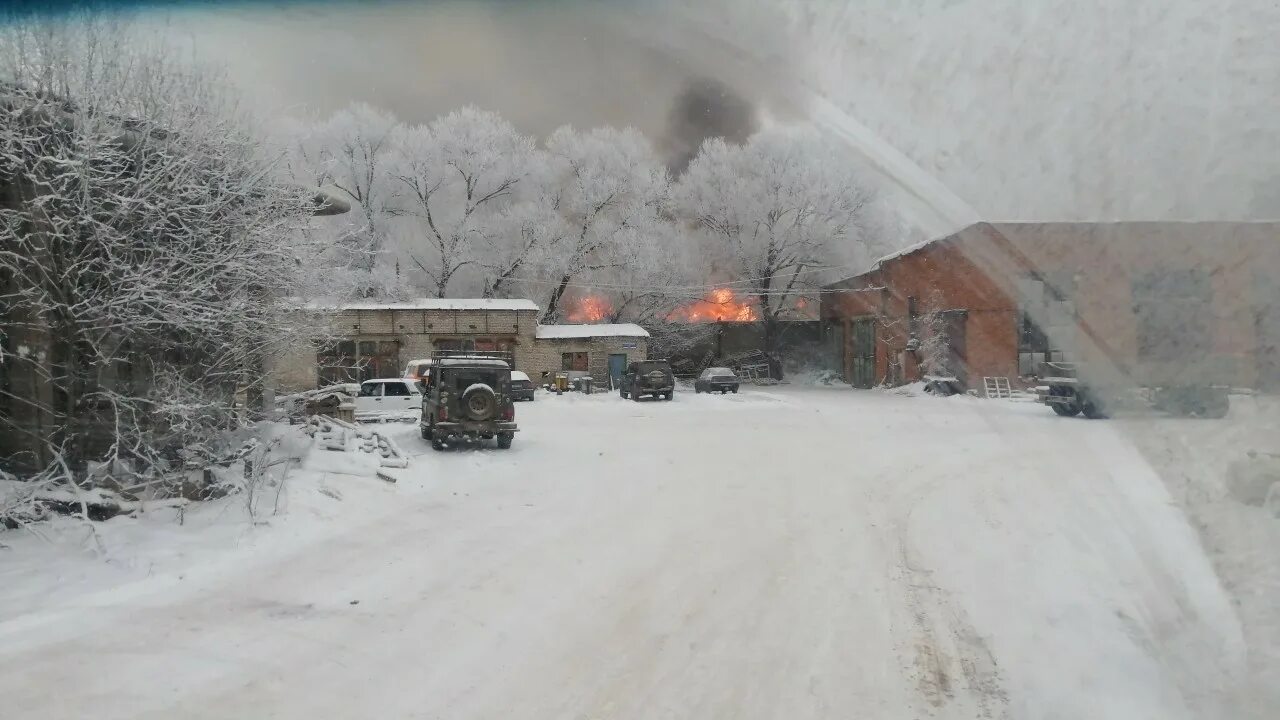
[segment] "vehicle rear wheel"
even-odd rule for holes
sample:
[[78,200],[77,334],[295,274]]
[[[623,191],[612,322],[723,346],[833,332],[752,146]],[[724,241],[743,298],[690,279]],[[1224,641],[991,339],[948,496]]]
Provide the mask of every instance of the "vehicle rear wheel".
[[509,449],[512,445],[514,436],[509,433],[502,433],[497,436],[497,447],[501,449]]
[[420,425],[420,437],[425,440],[431,440],[431,432],[429,427],[424,425]]
[[445,445],[443,441],[438,439],[431,439],[431,445],[434,451],[442,451],[445,449]]
[[1086,400],[1081,406],[1081,411],[1086,418],[1091,419],[1106,419],[1108,415],[1103,407],[1099,404],[1090,400]]
[[738,392],[738,386],[737,388],[736,386],[732,388],[731,391],[733,394],[737,394]]
[[1056,414],[1066,417],[1072,417],[1080,413],[1080,407],[1074,403],[1068,404],[1052,404],[1051,407]]
[[638,403],[641,399],[641,395],[638,393],[637,388],[633,387],[629,394],[632,399]]
[[671,401],[673,398],[673,392],[669,391],[663,395],[663,400],[667,401]]

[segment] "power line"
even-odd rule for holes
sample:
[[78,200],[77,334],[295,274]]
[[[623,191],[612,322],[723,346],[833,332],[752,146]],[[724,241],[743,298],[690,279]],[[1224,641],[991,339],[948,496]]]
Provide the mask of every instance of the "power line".
[[[648,289],[705,291],[723,288],[732,288],[738,285],[779,277],[775,275],[739,279],[707,284],[681,286],[677,285],[650,286],[608,283],[603,282],[589,283],[570,282],[565,284],[568,287],[578,286],[583,287],[588,286],[598,289]],[[779,274],[782,278],[789,279],[797,276],[852,269],[863,266],[849,263],[839,265],[819,267],[788,273]],[[561,281],[512,277],[509,281],[551,285],[558,285]]]
[[[715,290],[726,289],[747,297],[786,297],[796,295],[820,295],[853,292],[878,291],[884,288],[879,287],[858,289],[842,288],[835,289],[819,288],[806,288],[759,291],[730,287],[723,284],[715,284],[692,286],[632,285],[591,282],[571,282],[563,284],[569,288],[609,291],[630,291],[645,292],[675,297],[700,298]],[[509,278],[514,282],[553,286],[560,285],[560,281],[529,278]]]

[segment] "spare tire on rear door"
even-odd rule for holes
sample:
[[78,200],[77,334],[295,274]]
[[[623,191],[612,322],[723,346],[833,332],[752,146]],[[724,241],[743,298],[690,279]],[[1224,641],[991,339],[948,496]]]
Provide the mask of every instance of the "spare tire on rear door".
[[461,400],[461,409],[468,418],[477,421],[489,420],[496,415],[497,407],[496,395],[492,387],[483,383],[475,383],[464,390]]

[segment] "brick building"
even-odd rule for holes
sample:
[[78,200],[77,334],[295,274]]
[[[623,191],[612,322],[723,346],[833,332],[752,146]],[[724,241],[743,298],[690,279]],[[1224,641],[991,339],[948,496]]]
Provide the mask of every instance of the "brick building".
[[327,339],[319,346],[282,348],[273,362],[271,373],[278,391],[294,392],[336,382],[356,382],[373,378],[401,376],[409,360],[430,358],[435,350],[512,352],[515,369],[526,372],[536,381],[546,373],[564,369],[583,369],[601,379],[608,378],[611,364],[647,358],[648,333],[635,324],[543,326],[537,324],[538,305],[524,299],[425,299],[402,302],[354,302],[331,307],[316,303],[309,306]]
[[1126,223],[981,223],[881,259],[867,272],[828,286],[821,317],[839,328],[843,337],[842,362],[845,379],[859,388],[916,381],[927,374],[954,376],[963,386],[980,386],[984,376],[1031,379],[1045,360],[1084,360],[1101,357],[1120,371],[1155,360],[1179,361],[1202,357],[1222,361],[1227,381],[1236,385],[1280,389],[1280,223],[1182,223],[1130,222]]
[[530,365],[535,371],[529,374],[537,381],[545,373],[549,374],[557,370],[573,370],[586,371],[600,384],[615,387],[628,363],[648,359],[649,333],[638,325],[624,324],[573,325],[546,325],[537,327],[535,348]]
[[275,361],[272,374],[279,390],[293,392],[336,382],[357,382],[368,379],[400,376],[409,360],[429,358],[435,350],[497,350],[512,352],[518,369],[533,349],[538,309],[536,304],[528,300],[484,299],[442,299],[428,298],[402,302],[356,302],[333,306],[312,303],[307,309],[314,312],[320,331],[329,337],[320,347],[307,346],[282,349]]

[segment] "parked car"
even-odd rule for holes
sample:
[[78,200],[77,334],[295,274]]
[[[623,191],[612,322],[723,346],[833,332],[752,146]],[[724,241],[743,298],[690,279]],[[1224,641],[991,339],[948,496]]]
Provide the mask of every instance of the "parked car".
[[408,363],[404,372],[404,378],[415,382],[419,380],[425,380],[429,375],[431,367],[435,361],[431,359],[421,359],[417,360],[413,360]]
[[728,392],[737,393],[739,389],[740,380],[731,369],[724,367],[712,367],[704,370],[694,382],[695,393],[709,392],[719,392],[724,393]]
[[619,391],[622,398],[630,398],[637,401],[644,395],[648,395],[666,400],[672,400],[675,383],[673,371],[669,363],[663,360],[632,362],[627,368],[623,376]]
[[416,411],[420,406],[422,398],[419,388],[413,381],[402,379],[376,379],[363,382],[355,399],[355,409],[354,416],[356,420],[365,420],[397,415],[402,416]]
[[510,382],[512,399],[533,401],[535,398],[535,385],[526,373],[519,371],[512,371]]
[[423,397],[420,424],[420,437],[430,441],[434,449],[442,450],[448,442],[466,439],[472,440],[496,438],[498,448],[510,448],[517,428],[510,382],[512,373],[507,361],[495,357],[477,356],[451,356],[435,360],[429,380],[422,383]]

